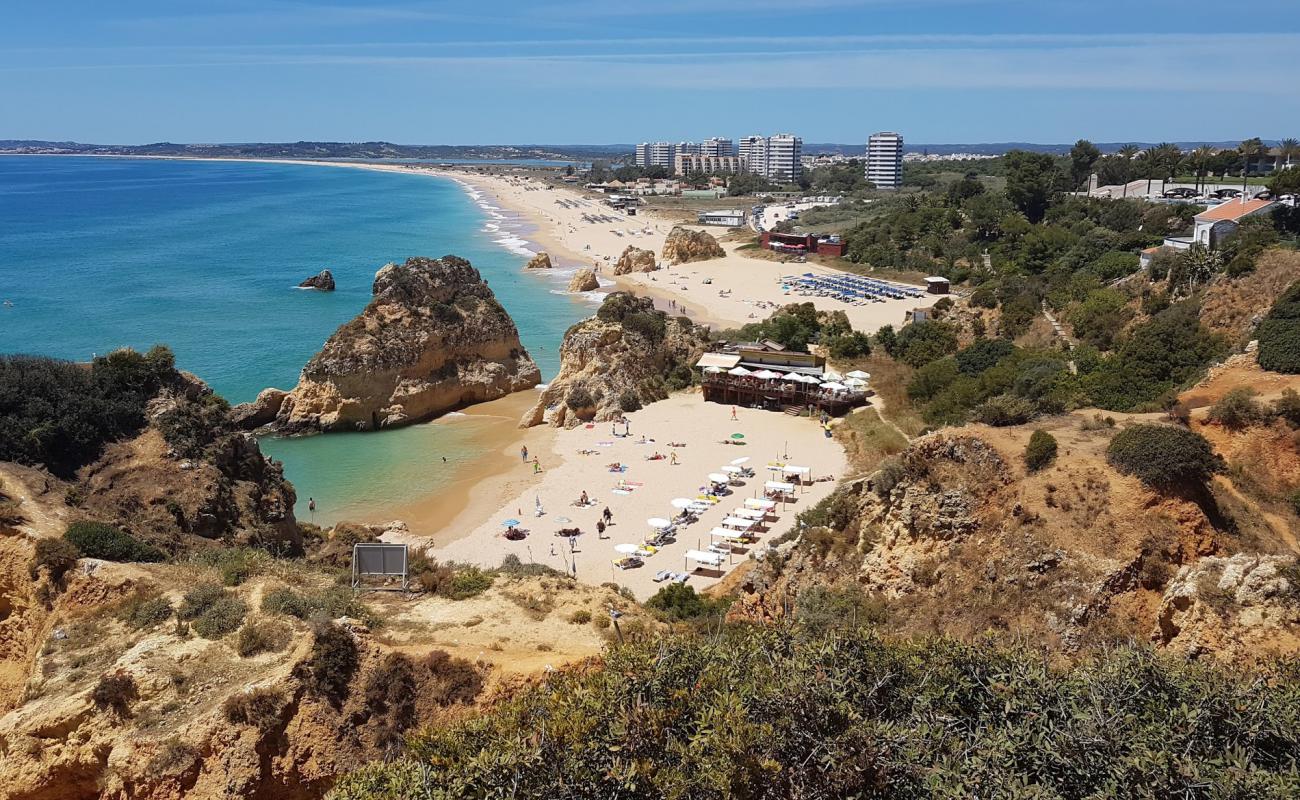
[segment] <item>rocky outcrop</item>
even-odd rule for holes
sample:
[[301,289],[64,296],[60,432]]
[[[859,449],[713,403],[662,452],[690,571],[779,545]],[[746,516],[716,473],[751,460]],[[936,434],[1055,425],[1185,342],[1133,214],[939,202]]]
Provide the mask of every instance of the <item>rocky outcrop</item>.
[[1164,591],[1151,639],[1158,644],[1175,648],[1193,656],[1210,653],[1225,657],[1247,654],[1261,656],[1268,652],[1293,650],[1300,638],[1300,566],[1294,557],[1239,553],[1228,557],[1210,556],[1181,568]]
[[567,290],[574,293],[592,291],[599,289],[600,285],[594,271],[588,267],[580,270],[572,277]]
[[648,272],[655,271],[657,267],[655,255],[652,251],[628,245],[620,256],[613,268],[613,275],[619,275],[628,274],[634,272]]
[[553,265],[548,253],[544,252],[539,252],[530,259],[526,264],[525,269],[551,269]]
[[299,288],[308,288],[323,291],[335,291],[335,282],[330,270],[326,269],[315,275],[305,280],[299,284]]
[[726,253],[716,239],[709,233],[677,226],[672,229],[665,241],[662,252],[663,260],[672,265],[724,257]]
[[525,427],[544,423],[571,428],[585,421],[612,419],[652,402],[666,398],[671,390],[691,384],[691,367],[707,345],[707,330],[693,326],[687,318],[674,318],[653,309],[653,300],[616,292],[605,299],[597,315],[570,328],[561,345],[561,368],[532,410],[525,414],[520,424]]
[[449,255],[441,259],[411,258],[403,264],[388,264],[377,273],[372,289],[373,299],[358,317],[340,327],[303,369],[298,385],[282,399],[273,426],[286,433],[343,430],[374,430],[419,422],[469,404],[491,400],[539,384],[541,372],[521,344],[517,328],[476,269],[464,259]]
[[236,427],[245,430],[250,430],[270,425],[274,422],[288,392],[274,388],[268,388],[261,391],[254,401],[234,406],[231,411],[231,419]]

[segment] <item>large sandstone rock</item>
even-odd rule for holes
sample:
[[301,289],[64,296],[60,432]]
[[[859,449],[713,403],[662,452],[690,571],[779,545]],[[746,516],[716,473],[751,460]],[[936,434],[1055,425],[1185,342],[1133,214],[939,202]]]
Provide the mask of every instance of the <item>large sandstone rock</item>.
[[1180,650],[1190,655],[1256,653],[1296,640],[1300,633],[1300,577],[1294,557],[1248,553],[1238,553],[1231,556],[1210,556],[1181,567],[1165,589],[1151,639],[1158,644]]
[[568,286],[568,292],[582,292],[593,291],[599,289],[600,284],[593,270],[589,268],[585,268],[579,270],[573,277]]
[[241,429],[248,430],[259,428],[274,423],[289,392],[274,388],[268,388],[261,391],[254,401],[237,405],[231,409],[231,419],[235,426]]
[[305,280],[299,284],[299,288],[309,288],[324,291],[335,291],[335,282],[330,270],[326,269],[315,275]]
[[525,267],[527,269],[552,269],[552,263],[548,253],[544,252],[539,252],[528,261]]
[[636,272],[650,272],[657,269],[656,260],[653,251],[642,249],[629,244],[614,265],[613,275],[621,275]]
[[537,404],[520,420],[523,427],[546,423],[570,428],[589,420],[606,421],[655,401],[665,399],[673,386],[689,385],[691,367],[708,343],[707,329],[696,327],[684,318],[673,318],[654,309],[652,300],[618,292],[607,297],[596,316],[574,325],[566,334],[561,346],[561,365],[559,373],[542,394]]
[[712,235],[703,231],[697,231],[678,226],[671,230],[665,242],[662,253],[663,259],[671,265],[724,257],[726,252]]
[[411,258],[403,264],[388,264],[377,273],[372,289],[373,299],[358,317],[339,328],[302,370],[299,384],[283,399],[274,424],[283,432],[371,430],[418,422],[469,404],[495,399],[539,384],[541,372],[521,344],[516,326],[475,268],[467,260],[447,255],[441,259]]

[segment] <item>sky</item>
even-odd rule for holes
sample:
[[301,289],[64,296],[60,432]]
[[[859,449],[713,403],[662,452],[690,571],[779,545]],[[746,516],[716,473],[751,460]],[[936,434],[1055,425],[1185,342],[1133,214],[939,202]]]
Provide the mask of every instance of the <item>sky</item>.
[[105,143],[383,140],[411,144],[600,144],[793,132],[809,143],[860,143],[873,131],[896,130],[912,143],[1237,140],[1300,137],[1300,19],[1295,0],[1252,0],[1235,9],[1209,0],[923,0],[505,0],[63,0],[59,2],[0,2],[0,137]]

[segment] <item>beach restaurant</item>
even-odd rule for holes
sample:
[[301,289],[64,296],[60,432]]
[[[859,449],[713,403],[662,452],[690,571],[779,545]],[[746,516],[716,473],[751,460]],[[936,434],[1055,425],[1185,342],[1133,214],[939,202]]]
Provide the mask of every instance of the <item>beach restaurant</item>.
[[773,342],[758,342],[728,347],[725,351],[705,353],[695,364],[703,373],[702,388],[704,400],[712,402],[781,411],[813,409],[837,416],[865,403],[868,374],[859,372],[846,377],[826,369],[824,357],[804,352],[790,351]]

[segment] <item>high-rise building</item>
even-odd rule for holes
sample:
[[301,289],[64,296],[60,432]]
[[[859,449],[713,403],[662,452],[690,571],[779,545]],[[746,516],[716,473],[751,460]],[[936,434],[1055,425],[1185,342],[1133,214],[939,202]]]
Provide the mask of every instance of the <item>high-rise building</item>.
[[733,156],[737,155],[735,148],[734,142],[730,139],[719,137],[712,137],[702,142],[699,154],[706,157],[713,157],[715,158]]
[[675,157],[679,148],[678,144],[667,142],[644,142],[636,146],[635,163],[638,167],[646,168],[654,166],[660,166],[670,170],[674,168]]
[[903,170],[903,138],[900,134],[892,132],[880,132],[870,136],[867,145],[865,176],[877,189],[896,189],[902,186]]
[[697,143],[688,141],[678,142],[676,146],[675,154],[698,155],[701,153],[701,145]]
[[794,182],[798,180],[802,171],[801,157],[802,153],[802,143],[800,138],[789,134],[778,134],[770,137],[750,136],[740,140],[740,155],[749,171],[775,182]]

